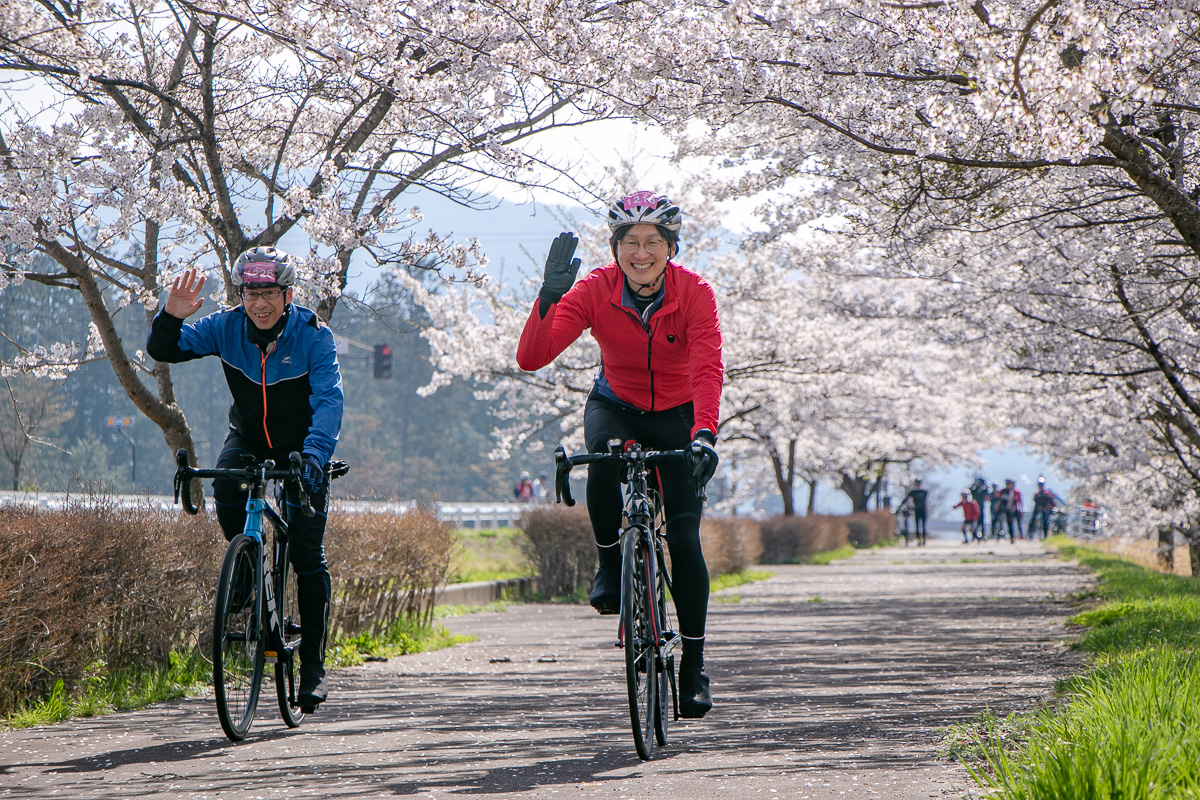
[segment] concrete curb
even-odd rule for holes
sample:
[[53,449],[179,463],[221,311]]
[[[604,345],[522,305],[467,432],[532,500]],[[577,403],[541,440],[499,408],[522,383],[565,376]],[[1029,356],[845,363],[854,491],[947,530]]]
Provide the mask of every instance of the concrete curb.
[[472,582],[455,584],[440,587],[435,591],[434,605],[483,605],[500,600],[524,597],[536,593],[538,586],[538,578],[517,578],[505,580]]

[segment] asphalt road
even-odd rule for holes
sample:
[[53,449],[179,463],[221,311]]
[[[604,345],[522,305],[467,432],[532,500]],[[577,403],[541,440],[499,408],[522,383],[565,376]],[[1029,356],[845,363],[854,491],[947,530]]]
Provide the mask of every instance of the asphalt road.
[[138,711],[0,734],[0,798],[269,798],[286,797],[541,798],[930,798],[963,797],[973,785],[962,767],[937,757],[940,728],[974,718],[988,706],[999,714],[1031,708],[1048,695],[1055,679],[1078,670],[1078,659],[1064,645],[1070,597],[1088,584],[1088,575],[1030,543],[964,546],[933,540],[927,548],[889,548],[824,566],[777,567],[773,579],[715,595],[710,612],[708,660],[716,706],[704,720],[676,722],[670,747],[648,764],[638,761],[628,727],[622,658],[614,643],[616,621],[581,606],[525,605],[448,620],[451,630],[478,636],[470,645],[332,672],[331,701],[298,730],[285,729],[274,708],[271,685],[248,741],[233,745],[222,736],[210,697],[177,701]]

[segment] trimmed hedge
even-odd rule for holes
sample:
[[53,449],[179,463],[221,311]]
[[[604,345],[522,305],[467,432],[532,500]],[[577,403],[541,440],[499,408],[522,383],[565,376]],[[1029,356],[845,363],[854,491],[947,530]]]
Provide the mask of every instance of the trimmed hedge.
[[526,535],[526,553],[532,563],[537,564],[539,591],[546,597],[573,595],[590,590],[598,563],[594,535],[586,509],[581,506],[571,507],[557,505],[525,511],[517,525]]
[[850,545],[857,547],[869,547],[892,538],[894,519],[888,511],[881,510],[870,512],[860,512],[845,516],[821,515],[799,516],[776,516],[763,521],[761,525],[762,555],[759,563],[787,564],[805,560],[819,553],[838,549]]
[[[101,662],[109,668],[165,666],[173,649],[208,646],[217,578],[226,543],[212,515],[192,516],[151,506],[124,508],[101,496],[73,503],[63,510],[41,510],[26,506],[7,507],[0,515],[0,717],[6,716],[26,701],[45,696],[60,679],[69,694]],[[436,587],[444,582],[450,559],[450,528],[427,510],[402,515],[342,514],[334,510],[325,539],[333,582],[332,628],[351,635],[377,628],[400,616],[428,619]]]

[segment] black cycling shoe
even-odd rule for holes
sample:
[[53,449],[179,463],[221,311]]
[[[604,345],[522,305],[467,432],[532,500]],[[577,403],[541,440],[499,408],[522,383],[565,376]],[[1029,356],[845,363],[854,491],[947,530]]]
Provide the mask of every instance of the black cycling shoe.
[[679,695],[678,701],[680,718],[695,719],[704,717],[713,706],[709,685],[709,679],[703,670],[703,658],[689,658],[690,654],[685,652],[680,661],[678,681]]
[[317,664],[310,665],[302,662],[300,670],[301,676],[299,690],[297,694],[297,702],[305,713],[313,713],[318,705],[326,700],[328,693],[323,665]]
[[601,565],[597,571],[593,589],[589,596],[589,604],[601,614],[610,615],[620,613],[620,565],[611,566]]

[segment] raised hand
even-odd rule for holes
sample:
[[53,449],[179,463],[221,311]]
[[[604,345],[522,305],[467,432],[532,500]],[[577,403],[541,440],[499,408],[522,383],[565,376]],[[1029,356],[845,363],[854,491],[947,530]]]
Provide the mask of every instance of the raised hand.
[[542,294],[553,302],[557,302],[573,285],[581,263],[580,258],[572,258],[579,240],[572,233],[562,232],[551,244],[545,266]]
[[167,313],[179,319],[185,319],[197,311],[203,303],[203,298],[199,297],[201,291],[207,278],[202,276],[197,279],[197,270],[189,269],[182,275],[175,278],[169,291],[163,310]]

